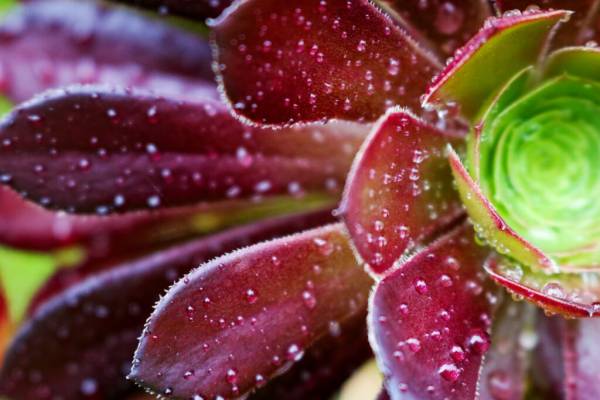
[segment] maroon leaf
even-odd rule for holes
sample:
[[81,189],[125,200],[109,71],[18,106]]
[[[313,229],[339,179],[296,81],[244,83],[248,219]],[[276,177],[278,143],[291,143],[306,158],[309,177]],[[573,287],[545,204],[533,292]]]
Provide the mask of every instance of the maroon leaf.
[[282,218],[265,221],[258,224],[237,228],[202,239],[192,241],[120,266],[86,280],[43,305],[31,320],[26,323],[17,335],[7,354],[0,377],[0,393],[16,399],[44,399],[48,398],[79,399],[85,394],[93,395],[100,399],[120,398],[120,392],[128,387],[124,378],[129,369],[130,361],[145,320],[158,296],[175,279],[188,271],[191,267],[223,253],[257,241],[268,239],[324,223],[322,214]]
[[125,9],[110,8],[91,2],[58,0],[37,2],[21,6],[7,16],[0,25],[0,91],[15,101],[23,101],[48,88],[74,83],[90,83],[103,82],[126,87],[142,87],[154,90],[162,94],[191,99],[215,95],[212,82],[213,76],[210,66],[211,59],[209,45],[201,37]]
[[479,398],[484,399],[504,400],[523,399],[525,395],[528,363],[531,347],[521,339],[536,333],[532,332],[535,314],[535,310],[525,304],[521,304],[505,299],[494,314],[493,321],[491,347],[486,355],[480,375],[478,388]]
[[302,360],[298,362],[286,373],[273,379],[264,387],[251,395],[251,400],[271,400],[275,399],[298,400],[330,400],[335,393],[351,374],[358,367],[372,355],[368,342],[365,322],[366,314],[359,314],[344,322],[338,331],[338,326],[334,324],[330,332],[309,348]]
[[554,47],[560,47],[578,44],[583,44],[588,41],[594,39],[595,27],[593,26],[594,16],[598,16],[598,2],[594,0],[496,0],[495,3],[500,13],[502,13],[513,10],[519,10],[524,11],[532,8],[539,7],[547,9],[560,9],[569,10],[574,12],[569,21],[560,28],[553,42]]
[[223,14],[214,25],[214,37],[216,41],[220,80],[235,112],[254,122],[278,125],[335,118],[374,121],[390,106],[397,104],[420,108],[419,98],[432,75],[440,68],[439,62],[422,49],[387,17],[366,0],[308,0],[294,6],[279,0],[252,0],[238,3]]
[[204,20],[205,18],[218,16],[222,11],[232,3],[232,0],[196,0],[192,1],[188,0],[115,0],[125,3],[146,8],[156,9],[161,15],[168,14],[174,14],[199,20]]
[[257,374],[267,380],[285,370],[296,361],[301,359],[304,351],[324,335],[337,332],[346,320],[364,312],[371,280],[356,262],[350,244],[340,223],[254,246],[216,259],[194,271],[174,286],[160,302],[148,322],[137,351],[131,375],[134,380],[154,392],[182,398],[190,398],[197,395],[205,398],[242,396],[257,386]]
[[385,271],[408,250],[464,213],[456,192],[452,186],[452,175],[445,157],[446,144],[461,145],[460,137],[439,130],[403,110],[393,109],[380,119],[365,142],[350,173],[341,209],[357,250],[374,271],[379,273]]
[[566,382],[565,384],[566,399],[575,400],[592,400],[600,398],[600,371],[597,369],[600,364],[600,349],[598,349],[598,334],[600,327],[600,320],[596,319],[579,319],[581,320],[564,322],[563,352]]
[[369,319],[371,340],[380,366],[386,378],[386,387],[392,399],[416,399],[437,398],[466,400],[475,398],[478,378],[484,354],[489,346],[489,331],[493,306],[496,301],[494,290],[480,268],[489,253],[487,249],[474,243],[472,226],[463,224],[433,244],[414,255],[380,281],[372,295]]
[[483,24],[485,19],[492,14],[490,4],[487,0],[453,0],[449,1],[439,0],[428,1],[412,0],[381,0],[384,6],[389,7],[402,21],[418,31],[428,41],[435,44],[441,54],[447,56],[452,54],[454,50],[463,44],[475,34]]
[[248,128],[232,118],[224,106],[216,100],[205,100],[201,103],[183,103],[135,92],[95,87],[76,87],[63,91],[54,91],[25,104],[9,115],[0,126],[0,175],[3,181],[31,199],[51,208],[79,212],[95,212],[102,214],[152,208],[189,205],[204,201],[259,198],[271,195],[315,193],[330,198],[336,196],[356,150],[364,136],[364,127],[350,124],[314,125],[282,132]]
[[[28,314],[32,315],[44,302],[88,277],[103,271],[117,267],[127,262],[154,252],[158,252],[169,247],[175,241],[169,241],[165,238],[158,237],[153,241],[149,241],[147,229],[142,226],[139,231],[135,230],[128,234],[146,237],[147,243],[142,243],[138,238],[128,239],[124,233],[119,232],[115,235],[107,235],[103,237],[102,233],[92,240],[86,251],[86,258],[76,266],[60,269],[45,282],[35,294],[28,307]],[[324,223],[333,221],[333,215],[331,207],[311,212],[302,222],[309,226],[318,225],[319,222]],[[153,228],[160,231],[168,228],[169,222],[175,224],[184,224],[184,221],[170,221],[166,219]],[[224,224],[214,231],[228,229],[228,224]],[[251,221],[240,220],[236,225]],[[274,214],[262,217],[274,217],[278,215]],[[193,218],[197,217],[190,215],[181,217]],[[235,209],[229,209],[230,212],[235,213]],[[298,215],[290,212],[289,215]]]

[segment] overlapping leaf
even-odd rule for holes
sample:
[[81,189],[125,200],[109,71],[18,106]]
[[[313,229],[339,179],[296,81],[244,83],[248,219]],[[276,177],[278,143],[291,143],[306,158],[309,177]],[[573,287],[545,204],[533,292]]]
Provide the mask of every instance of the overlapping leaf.
[[488,1],[484,0],[459,0],[449,1],[435,0],[431,1],[407,0],[381,0],[378,2],[390,10],[408,29],[413,28],[411,32],[416,37],[427,41],[438,50],[441,55],[447,56],[452,54],[456,48],[462,45],[476,33],[483,24],[485,19],[491,15],[492,10]]
[[118,212],[195,204],[201,202],[229,199],[258,199],[272,195],[301,195],[305,193],[321,193],[327,198],[339,191],[355,151],[363,136],[363,127],[343,124],[313,126],[281,132],[247,128],[231,117],[223,105],[214,99],[199,103],[185,103],[135,92],[95,87],[75,87],[70,89],[52,92],[26,103],[8,116],[0,127],[0,173],[3,181],[31,199],[51,208],[79,212],[106,214],[112,211]]
[[568,23],[561,27],[557,33],[557,37],[553,41],[553,47],[560,47],[578,44],[583,44],[590,40],[596,39],[597,31],[596,21],[598,17],[599,5],[598,1],[594,0],[535,0],[496,0],[495,4],[500,13],[504,13],[519,10],[523,11],[537,7],[547,9],[566,9],[574,12]]
[[135,357],[131,378],[158,393],[187,398],[198,396],[211,398],[216,396],[235,397],[244,395],[257,385],[257,378],[270,379],[301,359],[306,350],[325,335],[337,335],[345,329],[345,323],[364,312],[371,280],[356,262],[342,225],[336,224],[254,246],[216,259],[194,271],[176,284],[159,303],[147,325]]
[[0,24],[0,92],[17,102],[26,100],[45,89],[73,83],[94,83],[103,82],[126,87],[147,88],[163,94],[181,98],[194,99],[215,95],[212,82],[210,49],[206,41],[198,35],[143,16],[129,10],[112,8],[90,1],[59,0],[55,1],[40,1],[20,6],[6,16]]
[[476,244],[472,238],[472,228],[465,224],[455,229],[433,244],[421,250],[380,281],[372,295],[369,319],[372,342],[380,367],[386,377],[386,387],[391,399],[421,399],[429,397],[466,400],[476,398],[478,379],[483,357],[490,345],[489,331],[496,298],[495,290],[480,268],[490,251]]
[[459,106],[463,115],[475,121],[479,112],[485,110],[485,105],[511,77],[528,66],[535,65],[544,53],[555,29],[562,20],[568,18],[569,11],[531,11],[526,13],[488,20],[480,32],[456,52],[455,56],[429,86],[423,102],[442,107],[449,105]]
[[326,2],[310,0],[294,6],[279,0],[259,1],[253,0],[238,3],[227,11],[213,26],[217,52],[218,71],[222,85],[235,112],[255,123],[280,125],[288,123],[336,118],[352,120],[375,120],[391,105],[398,104],[418,108],[420,96],[430,78],[440,67],[439,63],[416,44],[406,33],[366,0],[331,0]]
[[348,227],[359,253],[375,272],[381,272],[387,269],[409,249],[438,231],[463,213],[460,201],[452,185],[452,176],[445,157],[447,143],[459,145],[462,140],[459,136],[443,132],[403,110],[396,109],[388,112],[375,126],[370,136],[365,142],[349,177],[341,209]]
[[269,220],[253,225],[237,228],[205,238],[185,243],[134,261],[114,266],[108,271],[94,276],[43,305],[18,333],[7,355],[0,377],[0,392],[13,398],[49,398],[78,399],[85,395],[103,398],[120,398],[120,394],[130,386],[123,380],[129,369],[131,358],[144,323],[155,301],[171,282],[185,273],[192,267],[223,253],[254,242],[268,239],[328,222],[332,218],[320,213]]

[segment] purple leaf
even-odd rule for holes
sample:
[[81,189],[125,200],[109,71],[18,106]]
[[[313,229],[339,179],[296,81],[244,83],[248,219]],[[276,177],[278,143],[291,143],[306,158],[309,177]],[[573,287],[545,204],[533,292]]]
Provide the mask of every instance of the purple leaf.
[[106,7],[94,2],[57,0],[35,2],[23,5],[7,15],[0,24],[0,92],[17,102],[23,101],[44,90],[74,83],[106,83],[126,87],[146,88],[161,94],[179,98],[194,99],[216,96],[211,68],[211,56],[209,46],[203,38],[183,30],[141,15],[129,10]]
[[223,256],[200,267],[178,282],[159,303],[147,324],[135,357],[131,377],[137,382],[156,393],[185,398],[196,396],[211,398],[219,395],[227,398],[242,396],[257,386],[257,374],[268,380],[285,370],[301,359],[305,351],[326,334],[335,336],[345,329],[344,323],[364,312],[372,281],[356,261],[342,225],[336,224],[258,245]]

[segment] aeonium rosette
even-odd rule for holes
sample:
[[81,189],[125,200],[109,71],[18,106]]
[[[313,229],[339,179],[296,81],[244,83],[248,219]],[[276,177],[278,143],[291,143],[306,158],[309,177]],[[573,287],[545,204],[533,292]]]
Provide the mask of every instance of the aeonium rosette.
[[[600,143],[600,53],[594,46],[574,47],[595,39],[599,8],[593,1],[547,1],[530,8],[529,2],[468,0],[450,2],[341,0],[238,0],[210,23],[217,80],[230,109],[217,99],[209,73],[193,74],[206,69],[205,42],[133,15],[119,18],[93,2],[79,8],[92,30],[73,29],[60,11],[68,1],[48,2],[27,10],[5,35],[7,53],[8,95],[20,101],[47,87],[78,82],[108,83],[129,89],[77,86],[44,94],[19,106],[1,125],[0,172],[4,183],[49,209],[101,216],[58,215],[69,223],[68,235],[23,234],[23,223],[7,218],[19,235],[4,234],[3,242],[32,246],[60,241],[82,245],[89,253],[96,236],[108,237],[108,257],[66,273],[68,279],[47,282],[8,351],[0,379],[0,390],[16,398],[98,396],[116,399],[129,389],[122,379],[124,360],[133,359],[129,378],[153,393],[170,398],[328,398],[353,369],[368,357],[364,319],[366,312],[370,343],[386,382],[381,399],[516,399],[524,397],[594,399],[600,395],[597,365],[600,355],[593,344],[600,307],[598,208],[593,200],[599,180],[595,169]],[[135,2],[193,18],[216,17],[229,2],[148,1]],[[33,84],[14,78],[28,56],[62,71],[51,78],[35,69]],[[131,353],[148,308],[172,279],[178,278],[147,320],[134,357]],[[36,36],[62,50],[48,54],[18,29],[26,19]],[[545,309],[576,320],[545,317],[526,302],[511,302],[501,287]],[[348,175],[338,211],[344,222],[331,224],[328,208],[337,203],[338,184]],[[22,215],[31,209],[48,219],[58,217],[8,194]],[[154,32],[154,40],[175,46],[146,46],[140,32]],[[80,66],[77,55],[84,48],[94,73]],[[133,67],[127,55],[134,52],[145,56]],[[254,243],[317,226],[310,230],[261,243]]]

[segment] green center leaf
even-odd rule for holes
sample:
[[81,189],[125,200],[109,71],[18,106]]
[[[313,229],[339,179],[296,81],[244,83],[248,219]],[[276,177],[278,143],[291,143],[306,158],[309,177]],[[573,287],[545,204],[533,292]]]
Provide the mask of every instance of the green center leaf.
[[471,160],[471,165],[478,163],[478,170],[481,189],[505,222],[522,237],[550,256],[560,265],[568,265],[580,267],[600,265],[600,163],[600,84],[583,79],[563,75],[544,83],[498,112],[489,113],[480,138],[478,160]]

